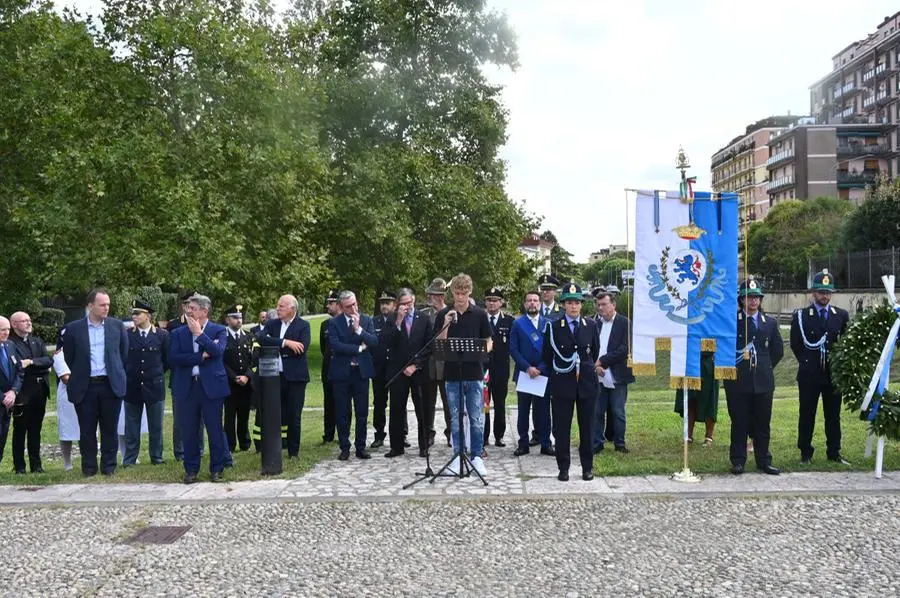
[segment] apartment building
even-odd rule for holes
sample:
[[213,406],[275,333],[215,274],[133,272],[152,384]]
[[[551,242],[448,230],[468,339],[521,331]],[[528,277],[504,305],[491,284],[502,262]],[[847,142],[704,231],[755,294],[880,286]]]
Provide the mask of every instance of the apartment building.
[[743,135],[738,136],[711,156],[712,189],[716,192],[737,192],[741,201],[739,213],[740,222],[739,239],[742,240],[750,223],[765,217],[770,204],[766,189],[768,173],[766,163],[769,157],[769,139],[772,133],[783,129],[798,122],[799,116],[773,116],[748,125]]

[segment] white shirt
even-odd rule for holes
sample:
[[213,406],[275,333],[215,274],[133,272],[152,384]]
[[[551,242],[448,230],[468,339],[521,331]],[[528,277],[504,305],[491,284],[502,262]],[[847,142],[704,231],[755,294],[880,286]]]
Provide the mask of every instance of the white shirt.
[[548,315],[551,313],[555,306],[555,300],[554,302],[548,305],[542,303],[541,307],[540,314],[544,315]]
[[[608,345],[614,319],[607,321],[608,320],[601,318],[602,325],[600,332],[600,340],[599,355],[605,355],[608,351]],[[610,368],[606,368],[604,375],[601,380],[604,387],[609,388],[615,388],[615,381]]]
[[236,340],[239,340],[241,336],[242,332],[242,330],[233,330],[229,328],[228,330],[230,335]]
[[[284,339],[286,333],[289,327],[293,323],[294,319],[293,317],[290,321],[286,322],[282,321],[281,326],[279,338]],[[282,348],[284,345],[282,342]]]
[[535,329],[539,330],[539,323],[540,315],[537,315],[533,317],[529,315],[528,316],[528,317]]
[[[198,336],[193,336],[193,348],[195,353],[199,352],[199,346],[197,342]],[[199,376],[199,367],[200,366],[196,365],[192,367],[192,376]],[[201,334],[203,334],[205,330],[206,325],[208,321],[203,324],[201,330]]]

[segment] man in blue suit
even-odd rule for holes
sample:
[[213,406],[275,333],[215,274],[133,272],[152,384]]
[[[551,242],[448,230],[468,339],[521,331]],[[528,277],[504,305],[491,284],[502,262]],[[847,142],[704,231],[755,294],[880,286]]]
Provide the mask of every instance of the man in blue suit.
[[10,320],[0,315],[0,397],[4,403],[0,410],[0,460],[2,460],[9,429],[11,412],[15,403],[16,396],[21,391],[24,379],[24,373],[16,359],[14,349],[8,341],[11,328]]
[[68,324],[64,329],[63,344],[64,357],[71,373],[60,378],[67,387],[68,400],[75,406],[80,428],[79,448],[82,460],[82,472],[86,477],[96,475],[98,470],[96,433],[99,423],[100,433],[100,470],[105,475],[115,474],[118,445],[117,424],[127,386],[124,366],[128,352],[128,339],[121,321],[108,317],[110,306],[109,296],[104,290],[96,289],[90,292],[87,298],[87,317]]
[[287,432],[286,444],[289,459],[298,459],[300,447],[302,411],[305,401],[305,390],[310,378],[309,373],[307,355],[311,340],[310,324],[298,315],[299,303],[293,295],[284,295],[278,301],[276,308],[277,318],[268,319],[262,331],[258,333],[257,338],[261,346],[280,348],[281,370],[280,381],[282,416],[282,433]]
[[[541,302],[539,294],[534,291],[526,293],[524,300],[525,314],[516,319],[511,329],[509,343],[509,352],[515,364],[513,380],[517,382],[520,372],[525,372],[531,379],[541,376],[548,376],[547,367],[542,357],[543,332],[549,320],[543,317],[540,310]],[[518,405],[518,413],[517,428],[519,437],[518,445],[513,454],[519,456],[530,453],[529,434],[529,413],[533,408],[537,434],[541,447],[541,454],[553,456],[555,452],[551,443],[550,432],[550,404],[549,395],[539,396],[517,391]]]
[[223,470],[229,460],[222,421],[224,400],[230,393],[223,357],[227,336],[225,327],[208,320],[211,300],[204,295],[196,294],[190,298],[185,315],[186,324],[177,328],[170,334],[169,362],[172,368],[173,384],[173,394],[178,402],[184,449],[184,484],[197,482],[200,465],[200,446],[194,431],[199,428],[201,415],[206,428],[210,455],[209,471],[211,482],[223,481]]
[[[626,316],[617,313],[615,295],[602,288],[594,292],[597,314],[595,321],[599,329],[600,344],[598,365],[596,369],[600,384],[595,414],[593,448],[595,455],[604,449],[604,440],[613,440],[616,452],[629,453],[625,443],[626,419],[625,408],[629,384],[634,382],[634,377],[627,363],[630,322]],[[605,438],[608,427],[606,417],[612,417],[612,438]]]
[[349,459],[350,445],[349,438],[351,399],[355,413],[355,442],[356,456],[361,459],[368,459],[372,457],[366,450],[366,433],[368,414],[368,396],[369,380],[376,374],[370,349],[379,345],[379,339],[375,333],[372,319],[368,316],[360,314],[355,294],[345,290],[339,295],[343,314],[329,320],[328,337],[333,353],[329,374],[334,390],[337,415],[337,427],[340,449],[339,460]]

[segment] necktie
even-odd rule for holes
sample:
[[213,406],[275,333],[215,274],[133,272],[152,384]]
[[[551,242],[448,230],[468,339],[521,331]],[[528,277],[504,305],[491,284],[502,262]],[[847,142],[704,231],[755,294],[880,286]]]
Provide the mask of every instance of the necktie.
[[573,335],[573,336],[577,335],[577,332],[579,327],[579,323],[577,319],[575,319],[571,321],[571,327]]
[[405,326],[408,337],[409,336],[411,332],[412,320],[412,316],[408,314],[405,318]]
[[756,316],[749,316],[748,336],[753,337],[758,329],[757,323]]
[[142,330],[141,333],[142,338],[146,339],[145,338],[147,337],[147,333],[146,330]]
[[543,309],[543,314],[546,318],[549,314],[549,308],[545,306]]
[[7,380],[11,380],[11,374],[10,369],[9,358],[6,349],[5,343],[0,343],[0,366]]
[[819,312],[821,317],[823,321],[827,321],[827,315],[828,313],[827,308],[822,307],[824,308],[820,308]]
[[496,324],[497,316],[495,315],[491,317],[491,327],[493,331],[496,327]]

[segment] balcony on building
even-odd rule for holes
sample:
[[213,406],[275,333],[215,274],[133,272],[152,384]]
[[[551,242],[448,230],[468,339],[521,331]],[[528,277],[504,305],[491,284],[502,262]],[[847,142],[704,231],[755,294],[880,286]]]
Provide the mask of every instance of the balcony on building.
[[857,142],[850,141],[846,143],[838,142],[836,151],[838,158],[848,158],[865,156],[880,157],[886,157],[891,153],[889,147],[886,143],[868,144]]
[[840,97],[845,99],[861,92],[864,89],[860,86],[857,86],[855,82],[853,81],[844,84],[841,88],[840,93]]
[[769,182],[767,186],[767,193],[772,193],[794,186],[795,182],[794,177],[789,175],[775,179]]
[[771,156],[766,162],[766,167],[772,167],[779,164],[792,160],[794,157],[795,153],[793,149],[785,149]]
[[884,89],[877,92],[874,97],[876,102],[879,106],[885,105],[891,102],[893,98],[891,98],[889,93],[887,89]]
[[850,172],[843,170],[837,171],[837,184],[838,188],[849,188],[864,187],[867,185],[873,185],[877,180],[880,174],[880,170],[870,170],[868,169],[861,172]]

